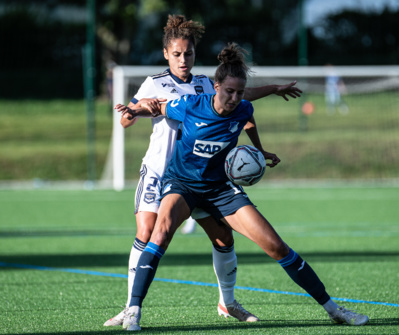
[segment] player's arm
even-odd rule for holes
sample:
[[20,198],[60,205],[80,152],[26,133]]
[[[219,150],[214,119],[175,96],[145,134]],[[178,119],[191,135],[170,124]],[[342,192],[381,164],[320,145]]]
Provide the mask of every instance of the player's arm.
[[146,101],[140,103],[140,107],[131,108],[127,106],[121,104],[117,104],[114,109],[121,113],[122,117],[130,121],[135,119],[140,118],[146,117],[147,118],[159,116],[160,114],[165,115],[166,111],[166,104],[164,103],[167,99],[146,99]]
[[[135,124],[138,120],[138,118],[135,118],[129,119],[125,117],[121,117],[121,121],[120,121],[123,128],[127,128]],[[135,109],[140,107],[139,102],[140,104],[140,101],[135,104],[134,104],[131,102],[130,101],[127,107],[130,109]]]
[[270,167],[273,167],[280,163],[280,159],[278,158],[276,154],[270,153],[264,150],[261,143],[257,129],[254,117],[251,117],[251,118],[244,127],[244,129],[246,132],[251,141],[254,146],[255,147],[261,151],[265,158],[265,160],[270,160],[273,162],[272,163],[265,164]]
[[[141,108],[143,104],[148,103],[157,99],[142,98],[144,99],[141,99],[135,104],[132,102],[129,103],[127,107],[131,110],[135,110]],[[127,128],[133,125],[138,121],[138,117],[131,118],[131,119],[126,116],[127,117],[123,117],[124,113],[122,113],[121,121],[120,121],[123,127],[123,128]],[[164,101],[164,99],[160,99],[160,101]]]
[[274,94],[283,97],[284,100],[289,101],[287,95],[292,98],[296,98],[301,96],[302,91],[296,87],[296,81],[295,81],[285,85],[269,85],[257,87],[249,87],[245,88],[244,97],[245,100],[252,101]]

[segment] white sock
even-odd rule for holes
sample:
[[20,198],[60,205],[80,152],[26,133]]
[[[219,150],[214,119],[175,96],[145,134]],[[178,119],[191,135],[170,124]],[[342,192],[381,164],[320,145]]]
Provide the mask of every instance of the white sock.
[[334,301],[330,299],[331,300],[327,301],[324,305],[322,305],[327,312],[327,313],[332,314],[334,314],[337,309],[339,309],[339,305],[337,305]]
[[236,282],[237,264],[237,258],[234,250],[234,246],[221,248],[218,247],[217,250],[213,245],[213,262],[215,274],[216,274],[219,286],[219,301],[223,306],[230,305],[234,302],[234,287]]
[[196,227],[196,222],[193,218],[189,217],[185,222],[184,226],[182,227],[181,232],[184,234],[189,234],[194,232]]
[[133,287],[136,270],[136,267],[138,263],[138,261],[146,245],[147,244],[143,242],[136,238],[132,247],[130,254],[129,260],[128,277],[128,296],[127,300],[126,307],[129,307],[130,303],[131,295]]
[[139,316],[140,319],[141,317],[141,307],[137,306],[132,306],[130,307],[129,307],[128,311],[130,314],[134,314],[135,316]]

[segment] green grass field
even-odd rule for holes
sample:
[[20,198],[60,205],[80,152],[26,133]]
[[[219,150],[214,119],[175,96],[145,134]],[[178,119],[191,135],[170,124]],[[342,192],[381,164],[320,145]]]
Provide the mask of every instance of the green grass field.
[[[218,293],[216,287],[197,283],[217,283],[212,269],[211,246],[203,232],[198,229],[193,235],[183,235],[178,232],[162,261],[143,307],[142,327],[145,334],[399,334],[399,193],[397,188],[338,187],[324,188],[283,188],[269,185],[265,182],[247,189],[251,199],[273,224],[284,240],[310,263],[325,284],[330,295],[335,298],[352,300],[339,303],[370,316],[370,323],[363,327],[332,325],[321,307],[310,298],[281,292],[303,293],[276,263],[262,253],[258,247],[244,237],[236,235],[235,244],[238,261],[237,299],[262,320],[258,323],[248,324],[218,318],[217,311]],[[107,319],[119,312],[126,300],[127,286],[126,278],[128,257],[135,232],[133,209],[134,189],[118,193],[111,191],[70,191],[52,190],[18,191],[0,190],[0,334],[123,334],[121,327],[111,329],[101,326]],[[172,279],[178,282],[170,283],[161,279]],[[178,281],[197,282],[184,285]],[[262,289],[258,293],[248,288]]]

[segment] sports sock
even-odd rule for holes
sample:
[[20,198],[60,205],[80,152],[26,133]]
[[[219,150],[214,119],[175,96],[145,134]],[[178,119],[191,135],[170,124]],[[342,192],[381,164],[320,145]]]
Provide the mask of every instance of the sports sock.
[[333,314],[338,310],[340,306],[333,301],[334,300],[329,299],[326,303],[322,305],[327,312],[327,313],[332,314]]
[[132,289],[133,287],[136,270],[137,264],[140,257],[143,251],[147,244],[143,242],[136,237],[131,250],[129,259],[128,280],[128,296],[127,300],[126,307],[129,307],[130,303]]
[[219,301],[223,306],[230,305],[234,302],[234,287],[236,282],[237,266],[237,259],[234,248],[234,244],[229,247],[221,247],[213,245],[213,260],[214,270],[217,277],[218,282],[219,294]]
[[149,242],[143,251],[137,265],[136,272],[130,302],[130,306],[137,306],[141,307],[142,303],[153,280],[160,260],[165,252],[161,247],[151,242]]
[[189,217],[185,222],[184,226],[182,227],[181,232],[184,234],[189,234],[194,232],[196,227],[196,221],[191,217]]
[[289,254],[284,258],[278,261],[278,262],[284,269],[294,282],[298,284],[301,287],[316,300],[319,304],[324,305],[330,298],[325,289],[325,287],[311,267],[294,251],[291,248]]

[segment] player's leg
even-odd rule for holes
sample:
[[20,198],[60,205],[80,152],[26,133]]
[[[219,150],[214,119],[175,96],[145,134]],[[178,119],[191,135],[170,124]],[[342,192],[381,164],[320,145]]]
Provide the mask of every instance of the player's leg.
[[157,213],[151,212],[138,212],[136,215],[137,233],[130,253],[129,260],[128,286],[128,296],[126,305],[128,308],[130,301],[131,293],[134,281],[137,264],[139,259],[151,236],[151,234],[154,228],[157,216]]
[[142,303],[154,278],[159,262],[172,239],[174,234],[183,221],[190,215],[190,209],[183,197],[178,194],[168,194],[163,199],[160,206],[157,220],[150,240],[142,254],[137,265],[135,278],[130,302],[130,306],[126,314],[123,324],[124,329],[131,330],[140,330],[139,323],[141,315],[141,309]]
[[345,322],[352,325],[362,325],[368,322],[368,317],[345,309],[332,301],[325,289],[324,285],[308,263],[303,260],[294,250],[290,249],[277,233],[272,226],[259,212],[252,204],[239,208],[234,214],[225,217],[226,222],[235,230],[252,240],[263,249],[266,253],[277,261],[291,278],[296,283],[301,287],[321,305],[325,308],[333,322],[340,323]]
[[137,186],[135,196],[135,211],[137,230],[134,242],[131,249],[129,257],[128,276],[128,293],[127,297],[126,308],[118,314],[104,323],[104,326],[113,326],[122,325],[126,310],[129,306],[135,275],[137,264],[140,257],[149,240],[155,225],[160,202],[160,182],[158,176],[143,164],[140,171],[140,179]]
[[219,315],[227,317],[231,316],[241,321],[251,322],[260,321],[256,316],[246,310],[235,300],[234,293],[234,287],[236,282],[237,270],[237,257],[234,248],[234,241],[232,229],[221,222],[214,219],[207,214],[203,215],[199,214],[197,207],[191,214],[203,218],[197,220],[200,226],[204,229],[213,245],[213,260],[214,270],[217,278],[219,291],[219,296],[218,311]]

